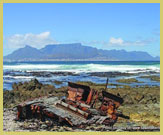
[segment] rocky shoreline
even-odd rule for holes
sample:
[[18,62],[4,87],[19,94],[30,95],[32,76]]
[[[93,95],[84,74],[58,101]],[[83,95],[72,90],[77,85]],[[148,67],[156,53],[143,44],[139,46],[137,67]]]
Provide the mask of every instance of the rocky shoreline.
[[143,131],[143,132],[147,131],[151,131],[156,132],[160,131],[160,127],[158,126],[149,126],[143,125],[138,123],[132,122],[128,122],[124,123],[121,119],[119,122],[118,121],[114,127],[110,127],[103,125],[99,125],[93,124],[90,126],[85,127],[87,128],[78,128],[70,127],[66,125],[62,125],[57,123],[56,122],[49,119],[43,122],[37,119],[27,119],[23,121],[16,121],[15,118],[15,114],[16,116],[15,110],[10,108],[11,109],[6,108],[8,109],[4,109],[3,122],[3,130],[6,131],[29,132],[38,132],[42,131],[59,132],[79,132],[84,131],[88,132],[92,131],[99,132],[103,131],[104,132],[113,131],[117,132],[128,131]]
[[49,84],[53,85],[57,88],[59,88],[63,86],[67,86],[67,82],[69,81],[74,82],[81,81],[85,82],[86,81],[91,81],[91,82],[99,84],[104,83],[106,82],[106,78],[109,78],[109,83],[112,84],[107,86],[111,88],[112,88],[118,85],[125,85],[127,81],[123,81],[123,79],[136,79],[126,85],[131,86],[142,85],[140,86],[146,85],[153,86],[155,85],[160,86],[159,80],[160,82],[160,76],[158,72],[144,71],[143,70],[132,72],[134,73],[126,72],[79,72],[81,73],[75,72],[71,72],[65,71],[61,72],[45,71],[15,71],[9,70],[11,71],[6,71],[3,73],[4,77],[4,87],[3,85],[4,90],[12,90],[12,84],[15,83],[29,81],[32,79],[37,78],[39,81],[40,82],[44,84]]
[[[118,122],[113,126],[115,127],[111,129],[103,125],[91,125],[84,129],[79,129],[59,124],[47,119],[46,121],[42,122],[36,119],[32,119],[23,121],[15,121],[16,112],[14,106],[24,101],[29,100],[43,96],[52,95],[58,97],[63,97],[67,95],[66,87],[56,88],[52,85],[48,84],[43,84],[36,79],[32,80],[24,83],[20,82],[18,83],[14,83],[12,87],[13,90],[9,91],[4,91],[4,96],[3,100],[4,110],[3,117],[4,131],[57,131],[55,132],[74,131],[159,131],[160,125],[160,86],[145,86],[131,87],[126,84],[125,87],[107,88],[106,92],[107,91],[120,96],[124,99],[124,103],[122,105],[119,109],[121,111],[125,114],[130,116],[130,120],[127,120],[119,118]],[[104,90],[106,84],[98,84],[91,82],[86,82],[80,81],[79,84],[89,85],[90,87],[100,91]],[[126,80],[131,83],[136,80]],[[98,101],[96,107],[98,108],[100,101]],[[57,81],[54,83],[62,83]]]

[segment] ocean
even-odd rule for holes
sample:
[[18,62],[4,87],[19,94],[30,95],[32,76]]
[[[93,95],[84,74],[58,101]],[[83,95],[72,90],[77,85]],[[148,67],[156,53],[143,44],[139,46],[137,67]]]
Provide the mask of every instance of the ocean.
[[[108,76],[110,83],[115,84],[120,84],[115,80],[119,79],[124,78],[135,78],[140,81],[144,82],[140,84],[136,83],[128,84],[130,85],[134,87],[134,86],[141,85],[155,85],[159,86],[161,82],[151,81],[150,79],[146,78],[142,78],[139,76],[144,76],[153,75],[160,76],[160,62],[158,61],[103,61],[51,61],[45,62],[4,62],[3,65],[3,89],[6,90],[11,90],[12,88],[12,84],[15,83],[21,82],[28,81],[35,78],[39,80],[40,82],[54,85],[56,87],[66,86],[68,81],[76,82],[79,81],[90,81],[96,83],[105,83]],[[58,85],[57,86],[54,82],[55,80],[64,82],[62,84]],[[126,73],[129,75],[124,75]],[[109,86],[112,87],[114,86]]]

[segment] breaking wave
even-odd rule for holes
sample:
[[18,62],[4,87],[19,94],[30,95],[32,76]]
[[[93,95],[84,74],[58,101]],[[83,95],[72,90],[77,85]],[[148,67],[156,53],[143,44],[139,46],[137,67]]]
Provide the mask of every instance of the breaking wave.
[[160,64],[148,65],[120,65],[102,64],[19,64],[15,65],[4,65],[3,68],[4,70],[21,71],[31,72],[34,71],[43,71],[60,72],[74,72],[78,73],[83,72],[135,72],[133,73],[139,72],[152,71],[156,72],[160,72]]

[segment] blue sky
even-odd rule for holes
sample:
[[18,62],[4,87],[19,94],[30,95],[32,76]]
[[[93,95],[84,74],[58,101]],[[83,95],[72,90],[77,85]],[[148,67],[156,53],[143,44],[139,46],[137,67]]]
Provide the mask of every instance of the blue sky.
[[25,46],[26,45],[30,45],[37,48],[41,48],[48,44],[73,43],[79,42],[85,45],[107,50],[114,49],[121,50],[119,49],[124,49],[128,51],[145,51],[149,53],[154,56],[160,56],[160,4],[153,3],[149,4],[143,3],[135,4],[113,4],[109,3],[91,4],[63,3],[37,4],[28,3],[30,4],[5,3],[3,9],[4,7],[4,15],[3,21],[4,27],[4,38],[3,55],[7,55],[17,49]]

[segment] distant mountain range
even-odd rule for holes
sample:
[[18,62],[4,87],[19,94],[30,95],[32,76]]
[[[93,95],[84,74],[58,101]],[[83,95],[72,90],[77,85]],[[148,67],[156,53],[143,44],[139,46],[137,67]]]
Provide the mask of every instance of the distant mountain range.
[[28,45],[23,48],[21,48],[6,56],[4,56],[4,61],[58,61],[56,60],[61,61],[159,61],[160,59],[160,57],[154,57],[147,53],[148,52],[138,51],[134,51],[128,52],[124,50],[104,50],[95,48],[88,46],[81,45],[80,43],[74,43],[72,44],[67,44],[47,45],[43,48],[41,49],[37,49],[32,47]]

